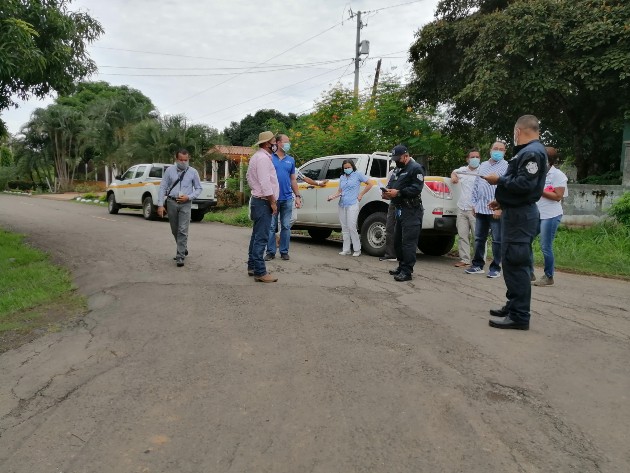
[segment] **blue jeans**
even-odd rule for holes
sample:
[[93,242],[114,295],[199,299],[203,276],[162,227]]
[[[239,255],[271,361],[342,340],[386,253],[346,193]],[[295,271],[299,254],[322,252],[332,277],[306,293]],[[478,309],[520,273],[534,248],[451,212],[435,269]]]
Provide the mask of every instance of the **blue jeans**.
[[267,200],[258,198],[252,196],[251,201],[251,218],[253,222],[253,228],[249,246],[248,259],[248,269],[254,269],[254,276],[262,276],[267,273],[264,258],[265,249],[269,236],[269,232],[272,216],[271,206]]
[[554,274],[554,265],[553,242],[558,228],[562,218],[562,215],[561,215],[547,219],[540,219],[540,245],[544,260],[544,272],[547,277],[552,278]]
[[280,220],[281,227],[280,234],[280,254],[288,254],[291,234],[291,223],[292,209],[294,202],[293,198],[288,200],[277,201],[277,214],[272,217],[271,225],[267,247],[267,253],[276,255],[276,248],[277,250],[275,234],[277,232],[278,220]]
[[472,262],[472,266],[483,268],[485,264],[485,258],[486,244],[489,232],[492,231],[492,244],[493,260],[488,268],[492,271],[501,271],[501,219],[495,219],[492,214],[481,214],[477,213],[475,225],[475,247],[474,256]]

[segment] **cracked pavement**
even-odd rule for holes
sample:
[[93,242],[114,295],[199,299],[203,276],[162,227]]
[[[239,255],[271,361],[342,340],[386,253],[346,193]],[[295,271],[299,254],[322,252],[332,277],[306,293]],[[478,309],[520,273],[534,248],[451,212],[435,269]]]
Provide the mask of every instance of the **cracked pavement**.
[[172,259],[175,247],[167,222],[145,222],[138,212],[122,210],[119,215],[108,215],[104,207],[0,194],[0,226],[27,235],[27,240],[70,269],[80,291],[89,298],[89,314],[67,328],[0,355],[0,469],[3,473],[200,472],[563,472],[630,472],[630,364],[630,282],[559,273],[554,287],[533,288],[533,312],[530,332],[501,331],[487,327],[488,309],[503,305],[504,280],[464,274],[449,258],[419,256],[413,281],[397,284],[386,272],[395,265],[364,255],[358,258],[338,256],[340,242],[315,243],[307,237],[292,237],[289,261],[273,260],[267,267],[280,278],[277,284],[258,284],[247,276],[245,262],[250,230],[210,223],[191,224],[187,266],[177,269]]

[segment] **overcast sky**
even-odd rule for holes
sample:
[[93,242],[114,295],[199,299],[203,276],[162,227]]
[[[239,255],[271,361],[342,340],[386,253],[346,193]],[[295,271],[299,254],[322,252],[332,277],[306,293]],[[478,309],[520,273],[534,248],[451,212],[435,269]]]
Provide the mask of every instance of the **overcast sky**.
[[[126,85],[138,89],[151,99],[161,114],[183,114],[194,123],[204,123],[221,130],[233,121],[238,121],[262,108],[275,108],[284,113],[308,112],[322,93],[338,82],[353,87],[354,55],[357,20],[349,19],[351,12],[363,11],[361,39],[370,41],[370,53],[361,65],[359,88],[371,87],[378,58],[383,58],[382,70],[406,78],[410,70],[406,60],[409,47],[418,29],[432,20],[438,0],[354,0],[350,2],[330,0],[156,0],[74,0],[71,9],[86,11],[100,22],[106,32],[88,50],[100,69],[90,80],[103,80],[115,85]],[[53,100],[39,101],[32,99],[15,110],[3,111],[2,116],[12,133],[17,133],[35,108],[45,106]]]

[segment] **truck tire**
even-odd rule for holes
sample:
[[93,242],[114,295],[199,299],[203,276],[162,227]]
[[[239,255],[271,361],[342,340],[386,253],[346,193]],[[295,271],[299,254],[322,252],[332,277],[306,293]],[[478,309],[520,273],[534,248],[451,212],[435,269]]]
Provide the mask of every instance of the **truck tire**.
[[420,251],[426,255],[433,256],[441,256],[447,254],[453,247],[455,240],[455,235],[437,235],[423,236],[421,235],[418,242],[418,247]]
[[310,237],[315,240],[318,241],[322,241],[329,237],[332,233],[332,229],[324,228],[309,228],[307,231]]
[[384,212],[375,212],[366,218],[360,230],[360,234],[362,251],[372,256],[383,256],[385,252],[386,234],[386,226],[387,214]]
[[157,208],[153,204],[151,196],[147,196],[143,199],[142,203],[143,217],[147,220],[155,220],[157,217]]
[[113,192],[111,193],[110,193],[107,200],[108,202],[108,210],[109,214],[118,214],[120,207],[116,202],[115,196]]
[[192,211],[191,209],[191,221],[196,222],[200,222],[202,221],[204,217],[206,212],[202,210],[197,209],[193,209]]

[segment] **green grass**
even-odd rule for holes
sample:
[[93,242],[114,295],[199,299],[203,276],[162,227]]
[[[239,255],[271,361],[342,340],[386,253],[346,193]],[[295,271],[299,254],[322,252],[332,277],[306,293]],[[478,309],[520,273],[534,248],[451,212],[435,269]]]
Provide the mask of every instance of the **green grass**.
[[46,254],[23,243],[24,236],[10,233],[0,229],[0,335],[10,331],[25,332],[49,325],[48,313],[55,312],[54,320],[58,321],[65,308],[74,315],[78,307],[84,305],[83,298],[75,294],[69,271],[52,264]]
[[[630,228],[608,222],[583,229],[572,229],[560,227],[554,241],[554,253],[556,269],[560,270],[597,275],[630,278]],[[537,265],[543,265],[543,258],[538,240],[534,244],[534,256]]]
[[204,217],[204,221],[217,222],[236,226],[247,227],[251,227],[252,223],[248,216],[248,207],[246,206],[235,208],[229,208],[210,211]]

